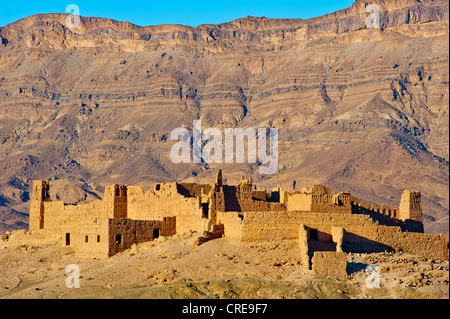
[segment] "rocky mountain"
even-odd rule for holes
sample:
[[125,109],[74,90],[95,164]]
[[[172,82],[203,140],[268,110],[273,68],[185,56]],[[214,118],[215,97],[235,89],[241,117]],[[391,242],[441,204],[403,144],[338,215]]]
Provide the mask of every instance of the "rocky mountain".
[[[252,174],[256,185],[267,188],[279,185],[292,189],[294,179],[297,188],[322,183],[338,191],[348,190],[368,203],[398,206],[402,189],[421,190],[426,232],[448,232],[449,186],[449,1],[415,0],[375,0],[370,2],[357,0],[350,8],[309,20],[248,17],[217,25],[201,25],[195,28],[181,25],[163,25],[143,27],[103,18],[81,17],[79,29],[66,26],[67,14],[48,14],[31,16],[0,28],[0,220],[3,231],[26,227],[31,183],[33,179],[50,179],[53,196],[69,202],[89,201],[102,196],[104,186],[115,183],[138,184],[149,188],[154,182],[177,181],[212,182],[218,168],[222,168],[228,183],[237,183],[240,176]],[[170,131],[181,126],[191,129],[195,119],[202,119],[202,128],[275,128],[279,129],[279,171],[274,175],[260,175],[257,164],[174,164],[168,155],[175,141],[170,140]],[[366,8],[374,2],[380,10],[380,28],[368,28]]]

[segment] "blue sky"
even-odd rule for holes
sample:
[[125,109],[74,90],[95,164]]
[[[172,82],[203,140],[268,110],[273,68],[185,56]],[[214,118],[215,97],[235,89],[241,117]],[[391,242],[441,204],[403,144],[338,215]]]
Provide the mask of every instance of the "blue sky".
[[248,1],[236,0],[211,0],[207,1],[195,0],[184,1],[174,0],[159,0],[135,1],[131,0],[119,1],[72,0],[58,1],[0,0],[0,27],[28,16],[40,13],[64,13],[68,4],[75,4],[79,7],[81,16],[92,16],[109,18],[121,21],[128,21],[141,26],[164,24],[182,24],[192,26],[209,23],[214,24],[230,21],[244,16],[264,16],[270,18],[300,18],[305,19],[318,16],[349,7],[355,0],[342,0],[338,1],[328,0],[255,0]]

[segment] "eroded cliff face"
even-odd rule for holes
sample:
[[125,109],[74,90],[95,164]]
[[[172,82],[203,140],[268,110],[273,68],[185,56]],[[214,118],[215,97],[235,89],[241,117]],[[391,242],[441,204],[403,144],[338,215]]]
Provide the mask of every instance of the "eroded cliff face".
[[[372,1],[380,8],[381,28],[368,29],[365,22],[367,2],[357,1],[350,8],[313,19],[273,19],[249,17],[218,25],[201,25],[196,28],[178,25],[164,25],[143,27],[107,19],[81,17],[80,29],[70,29],[65,26],[66,14],[35,15],[0,28],[0,204],[4,223],[17,227],[14,221],[27,221],[19,212],[28,212],[28,188],[32,179],[57,179],[51,182],[55,195],[70,202],[97,199],[105,185],[116,183],[137,184],[181,180],[213,183],[217,168],[222,168],[230,183],[238,182],[240,176],[252,174],[256,183],[265,187],[281,185],[289,188],[295,179],[297,186],[309,187],[314,183],[322,183],[338,191],[350,190],[354,195],[368,202],[397,207],[403,188],[422,191],[426,231],[448,232],[449,39],[448,1]],[[176,127],[186,127],[191,130],[194,119],[201,119],[203,128],[263,128],[275,127],[279,129],[279,171],[272,175],[260,175],[257,164],[173,164],[170,159],[170,132]]]

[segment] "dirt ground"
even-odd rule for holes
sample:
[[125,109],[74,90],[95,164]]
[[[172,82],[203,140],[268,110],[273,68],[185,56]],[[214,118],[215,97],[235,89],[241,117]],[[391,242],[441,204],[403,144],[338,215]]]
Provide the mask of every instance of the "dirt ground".
[[[70,248],[53,245],[44,246],[10,245],[6,242],[0,242],[0,298],[188,298],[254,299],[263,298],[277,299],[340,298],[364,299],[372,298],[449,298],[449,261],[437,261],[401,253],[348,254],[348,279],[342,281],[332,278],[319,278],[300,265],[298,244],[295,240],[278,243],[244,243],[224,238],[212,240],[198,246],[194,243],[200,234],[190,234],[159,238],[155,241],[143,243],[108,259],[82,259],[77,257]],[[71,272],[66,272],[66,266],[76,263],[80,272],[80,288],[67,288],[66,281]],[[379,286],[372,287],[368,279],[367,265],[377,265],[379,275]]]

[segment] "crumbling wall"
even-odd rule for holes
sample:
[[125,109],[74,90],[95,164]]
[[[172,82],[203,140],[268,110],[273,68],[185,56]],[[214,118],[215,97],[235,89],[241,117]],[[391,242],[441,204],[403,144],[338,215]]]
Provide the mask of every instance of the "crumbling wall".
[[45,218],[44,221],[44,229],[53,229],[57,232],[61,227],[63,221],[75,219],[101,218],[105,218],[109,217],[105,209],[105,203],[100,200],[96,200],[89,203],[80,203],[76,205],[65,205],[63,201],[45,202],[43,204]]
[[217,223],[223,224],[224,230],[224,237],[233,239],[242,240],[242,233],[243,221],[240,214],[232,212],[222,212],[218,211],[217,214]]
[[125,250],[130,248],[134,244],[152,240],[157,236],[167,236],[174,235],[175,233],[176,218],[168,217],[161,221],[149,220],[116,219],[108,219],[109,241],[109,247],[108,256],[111,256]]
[[421,197],[420,192],[416,191],[412,191],[404,190],[401,197],[399,208],[399,218],[402,220],[411,220],[419,222],[423,222],[422,208],[421,201]]
[[[240,214],[243,216],[243,221],[241,239],[243,241],[271,241],[294,240],[298,239],[298,233],[299,225],[303,223],[296,217],[298,214],[294,212],[275,212],[277,211],[261,212],[247,211]],[[225,233],[227,227],[225,223]]]
[[262,201],[248,200],[238,200],[241,212],[250,211],[285,211],[286,209],[284,205],[285,204],[280,203],[266,202]]
[[312,270],[320,277],[331,277],[339,279],[346,279],[347,275],[347,258],[345,253],[341,252],[331,252],[315,251],[312,260]]
[[233,186],[223,185],[216,191],[211,193],[210,196],[211,207],[213,211],[237,212],[252,211],[285,211],[286,209],[284,203],[267,201],[267,194],[265,190],[248,190],[242,191],[243,185]]
[[[43,238],[53,239],[56,233],[62,243],[66,242],[66,234],[71,233],[70,244],[88,255],[109,255],[128,248],[133,240],[137,242],[151,240],[150,228],[169,234],[184,233],[192,230],[201,233],[213,230],[215,224],[222,224],[224,236],[244,241],[266,241],[299,240],[303,246],[310,234],[314,234],[314,246],[308,246],[306,253],[310,256],[313,251],[335,249],[339,252],[344,251],[369,252],[391,250],[401,250],[414,254],[441,259],[447,258],[449,236],[405,232],[405,230],[422,231],[420,192],[403,192],[399,210],[383,206],[366,205],[348,192],[336,194],[331,189],[317,184],[310,190],[289,194],[280,189],[270,197],[275,201],[267,201],[267,192],[253,190],[251,178],[236,186],[223,185],[220,169],[214,186],[189,183],[170,183],[156,184],[154,192],[143,192],[140,187],[115,185],[105,188],[105,199],[76,205],[67,205],[60,201],[50,202],[48,181],[37,181],[33,183],[30,212],[30,229]],[[113,234],[123,236],[123,241],[111,240]],[[102,239],[105,235],[109,239],[105,247]],[[102,220],[114,220],[105,226]],[[166,216],[176,216],[176,223],[174,217],[168,220]],[[283,199],[288,199],[287,208]],[[96,241],[91,241],[91,236],[95,236]],[[335,242],[336,246],[327,244]]]
[[283,203],[287,202],[289,194],[289,193],[282,188],[280,187],[276,187],[272,189],[270,193],[269,200],[272,202],[276,202]]
[[344,229],[341,227],[337,227],[333,226],[332,229],[332,239],[335,244],[336,242],[336,252],[341,252],[344,250],[342,250],[344,235]]
[[429,258],[435,258],[441,260],[448,259],[448,254],[449,234],[430,234],[406,232],[401,232],[398,227],[394,227],[380,226],[377,231],[377,235],[374,239],[394,248],[397,252],[399,250],[413,254]]
[[186,183],[179,183],[181,184],[177,184],[177,187],[178,193],[186,197],[194,197],[201,198],[204,194],[208,194],[211,190],[211,185],[207,184]]
[[218,211],[219,212],[225,212],[225,194],[222,192],[217,192],[219,191],[215,192],[211,192],[210,195],[210,210],[213,215],[211,216],[214,222],[216,222],[214,219]]
[[322,194],[300,193],[296,193],[288,195],[287,206],[287,211],[303,211],[307,212],[314,211],[312,212],[333,213],[350,214],[352,213],[351,204],[347,202],[343,203],[339,201],[339,196],[337,195]]
[[106,187],[104,193],[103,201],[104,205],[104,212],[108,218],[127,218],[127,185],[120,185],[114,184],[114,185]]
[[[386,226],[377,224],[367,215],[300,212],[246,212],[238,213],[226,212],[237,217],[242,215],[240,227],[242,241],[267,241],[298,240],[300,225],[316,229],[319,235],[329,236],[330,243],[334,228],[335,239],[342,235],[342,243],[341,247],[344,252],[370,252],[391,250],[395,251],[402,250],[417,255],[440,259],[447,258],[448,235],[440,235],[402,232],[400,227]],[[233,223],[236,219],[228,215],[228,219],[223,219],[226,235],[228,226],[233,228],[233,232],[239,231]],[[343,228],[341,235],[336,234],[336,227]],[[327,238],[319,238],[318,239],[326,242]],[[234,233],[235,238],[240,237]]]
[[29,223],[29,229],[33,230],[44,229],[44,208],[43,203],[50,200],[49,185],[48,181],[38,180],[33,181],[31,200],[30,206]]
[[[328,213],[342,213],[346,214],[357,213],[375,213],[387,217],[379,220],[391,225],[395,224],[395,221],[399,219],[399,209],[393,208],[383,204],[381,207],[365,203],[359,199],[353,196],[348,192],[334,193],[330,188],[320,185],[314,185],[311,190],[304,189],[300,191],[291,194],[287,193],[287,211],[298,211]],[[402,202],[403,212],[407,211],[409,216],[410,207],[413,207],[414,215],[417,222],[421,217],[420,192],[409,192],[408,195],[402,195]]]
[[10,245],[25,245],[38,246],[43,245],[54,244],[59,243],[60,239],[60,234],[52,230],[43,229],[39,229],[27,231],[22,229],[23,230],[17,230],[3,234],[4,236],[4,240]]
[[309,253],[309,249],[308,240],[309,236],[308,232],[308,228],[306,227],[303,224],[299,226],[299,239],[300,259],[302,266],[306,267],[307,269],[311,269]]
[[265,190],[252,190],[251,193],[251,197],[253,200],[266,201],[267,201],[268,198],[267,193]]
[[30,209],[30,219],[34,220],[30,228],[31,230],[44,229],[60,232],[62,223],[68,220],[74,220],[96,218],[125,218],[127,214],[126,186],[113,185],[105,188],[105,196],[104,200],[96,200],[90,203],[66,204],[62,201],[50,201],[48,189],[48,182],[42,181],[34,181],[33,188],[32,201]]
[[64,202],[60,201],[54,202],[43,202],[44,220],[44,224],[43,224],[45,229],[54,229],[56,232],[60,229],[62,221],[67,219],[67,213],[65,210]]
[[177,220],[177,233],[185,233],[191,230],[202,233],[208,230],[208,218],[204,218],[203,209],[201,205],[201,199],[194,197],[190,197],[186,198],[178,193],[176,183],[170,183],[169,185],[161,184],[159,189],[155,193],[151,192],[143,192],[139,186],[128,186],[128,217],[132,219],[141,220],[161,220],[166,216],[176,216]]
[[143,221],[141,220],[101,218],[73,219],[67,220],[62,223],[59,235],[59,241],[62,246],[68,246],[75,250],[78,256],[92,258],[107,258],[117,253],[130,248],[134,244],[152,240],[157,236],[170,236],[176,234],[176,218],[172,217],[167,217],[159,221],[147,220]]

